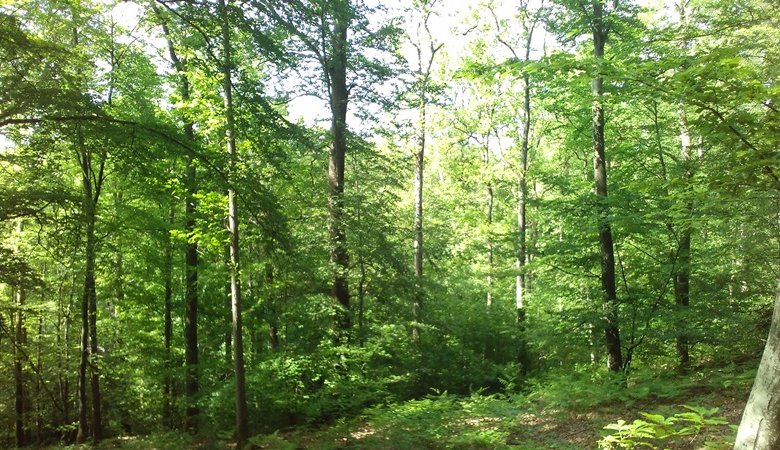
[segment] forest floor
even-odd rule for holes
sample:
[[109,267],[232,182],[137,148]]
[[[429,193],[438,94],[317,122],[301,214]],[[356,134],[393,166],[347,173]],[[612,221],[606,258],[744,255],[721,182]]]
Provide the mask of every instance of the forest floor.
[[[416,400],[369,409],[360,416],[313,428],[299,428],[251,438],[253,448],[288,450],[297,449],[470,449],[571,450],[605,448],[632,448],[630,444],[645,443],[641,448],[673,449],[730,449],[749,393],[757,361],[745,365],[703,369],[684,376],[676,375],[661,376],[642,374],[625,389],[616,389],[603,379],[568,374],[538,382],[524,394],[508,395],[475,394],[465,397],[443,393]],[[217,439],[200,439],[174,433],[139,437],[123,437],[106,440],[98,446],[88,448],[139,450],[218,449],[235,448],[235,444]],[[611,432],[615,444],[611,447],[602,440]]]

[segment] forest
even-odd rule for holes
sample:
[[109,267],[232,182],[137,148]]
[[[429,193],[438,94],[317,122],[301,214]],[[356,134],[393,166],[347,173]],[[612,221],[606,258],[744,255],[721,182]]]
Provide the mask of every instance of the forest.
[[0,2],[0,447],[170,449],[274,448],[455,449],[780,449],[780,306],[780,13],[772,0],[4,0]]

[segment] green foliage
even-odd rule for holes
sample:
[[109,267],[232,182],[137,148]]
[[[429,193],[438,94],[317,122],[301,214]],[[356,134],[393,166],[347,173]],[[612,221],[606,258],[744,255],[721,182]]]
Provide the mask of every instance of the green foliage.
[[[237,161],[228,184],[219,31],[213,6],[167,1],[157,14],[147,3],[119,2],[140,8],[139,26],[125,29],[109,1],[0,2],[0,393],[0,445],[12,445],[17,379],[25,391],[24,428],[43,441],[72,441],[86,260],[83,178],[95,185],[101,160],[106,168],[95,224],[98,353],[89,358],[100,371],[107,435],[150,434],[148,438],[113,441],[131,449],[220,445],[234,434],[226,217],[228,186],[238,193],[248,399],[253,433],[281,431],[253,439],[255,446],[286,448],[291,429],[332,427],[327,445],[384,448],[502,448],[517,436],[517,412],[583,415],[611,407],[666,402],[701,404],[717,390],[744,397],[754,373],[741,365],[760,354],[772,315],[769,301],[777,283],[780,35],[775,5],[765,0],[693,0],[674,15],[625,3],[606,8],[607,58],[596,62],[591,55],[592,12],[569,0],[531,11],[529,2],[490,1],[467,11],[444,11],[444,3],[416,0],[414,17],[400,18],[379,2],[376,9],[358,1],[251,0],[245,9],[230,5]],[[692,407],[682,412],[643,413],[640,420],[610,424],[603,446],[645,448],[721,432],[715,410]],[[155,432],[182,428],[184,411],[184,244],[198,245],[200,438]],[[349,105],[344,192],[334,205],[326,176],[330,131],[315,119],[319,106],[327,113],[328,81],[344,51]],[[597,242],[599,212],[605,208],[613,235],[618,279],[616,308],[627,364],[622,375],[605,374],[601,264]],[[592,76],[603,74],[609,197],[600,200],[593,193]],[[349,311],[333,300],[329,208],[342,207],[351,302]],[[414,153],[424,141],[424,272],[418,279],[412,267]],[[403,29],[422,47],[444,43],[431,68],[407,67],[427,55],[399,47]],[[526,448],[577,446],[528,426]],[[525,265],[519,264],[521,179],[527,184]],[[352,317],[351,342],[335,345],[342,331],[333,319],[346,313]],[[525,274],[523,321],[517,321],[515,282]],[[464,20],[456,31],[425,25],[451,16]],[[172,304],[169,348],[164,348],[164,300]],[[194,188],[194,226],[185,223],[185,199]],[[306,118],[291,116],[297,99],[322,99],[304,104]],[[686,340],[691,360],[679,373],[681,339]],[[523,131],[526,87],[530,96],[531,130]],[[333,33],[341,22],[350,22],[344,48]],[[427,94],[425,127],[412,111]],[[183,169],[187,160],[196,170],[196,183],[190,187]],[[159,59],[171,50],[178,57],[172,72]],[[522,138],[528,138],[528,170],[521,167]],[[171,48],[156,48],[164,23]],[[558,42],[541,50],[536,39],[543,35]],[[687,306],[681,303],[682,279],[688,279]],[[412,315],[412,301],[422,300],[419,315]],[[24,305],[13,294],[27,289]]]
[[[718,413],[719,408],[711,408],[683,405],[687,411],[677,413],[666,418],[662,415],[643,412],[640,413],[644,419],[636,419],[631,424],[621,419],[603,428],[609,432],[599,442],[599,449],[616,449],[623,448],[628,449],[643,448],[658,449],[663,447],[663,442],[677,440],[684,438],[694,439],[705,430],[721,427],[729,423],[724,418],[714,416]],[[730,448],[729,442],[706,442],[703,447],[707,449],[719,449]]]
[[[406,402],[373,408],[365,412],[358,428],[351,431],[350,437],[346,439],[352,447],[369,449],[412,448],[489,449],[504,448],[519,407],[512,399],[500,396],[474,394],[468,397],[453,396],[445,392]],[[336,433],[345,431],[344,426],[339,424],[332,432]]]

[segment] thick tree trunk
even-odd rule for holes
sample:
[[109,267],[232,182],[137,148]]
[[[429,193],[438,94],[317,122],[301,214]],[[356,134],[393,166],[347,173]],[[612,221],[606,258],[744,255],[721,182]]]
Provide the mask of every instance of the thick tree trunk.
[[345,158],[347,147],[347,131],[346,122],[349,94],[346,77],[347,63],[347,46],[348,20],[342,15],[337,17],[331,35],[331,59],[326,69],[330,83],[331,135],[328,170],[328,184],[329,190],[328,206],[329,218],[328,222],[331,251],[330,259],[333,281],[332,293],[340,307],[337,320],[339,331],[338,342],[347,344],[350,340],[352,324],[349,286],[348,281],[349,259],[347,249],[345,226],[343,218],[344,208],[344,186]]
[[[593,103],[592,108],[594,163],[594,192],[599,199],[598,214],[599,244],[601,259],[601,285],[603,296],[604,324],[604,331],[609,371],[621,372],[623,363],[618,321],[618,310],[616,290],[616,282],[614,248],[608,208],[606,204],[607,195],[607,171],[605,154],[603,91],[603,77],[597,73],[592,82]],[[593,54],[597,64],[601,64],[604,57],[604,50],[607,37],[604,21],[603,6],[601,1],[593,2],[593,32],[594,50]]]
[[239,240],[239,223],[237,201],[235,188],[236,178],[237,155],[234,112],[232,94],[231,62],[232,54],[228,12],[225,0],[220,0],[221,25],[223,53],[222,69],[223,81],[223,94],[225,113],[225,122],[227,149],[229,158],[228,179],[228,223],[230,238],[230,277],[232,308],[232,331],[235,386],[236,432],[237,448],[243,448],[248,436],[248,415],[246,397],[245,374],[243,344]]
[[772,450],[780,448],[780,375],[780,320],[780,282],[778,286],[773,316],[768,338],[751,393],[740,423],[734,448],[736,450]]

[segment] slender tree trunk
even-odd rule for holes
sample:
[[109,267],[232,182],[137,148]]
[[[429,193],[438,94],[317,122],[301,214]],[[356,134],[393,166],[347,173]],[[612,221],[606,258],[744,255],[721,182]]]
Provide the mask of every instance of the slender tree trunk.
[[[185,429],[191,433],[197,434],[199,426],[199,408],[197,404],[199,393],[199,361],[198,338],[198,267],[199,263],[198,250],[198,244],[194,237],[195,229],[195,219],[197,207],[196,199],[197,189],[196,169],[193,156],[188,155],[186,159],[185,181],[187,192],[185,207],[185,231],[188,237],[185,256],[185,321],[184,325],[185,345],[185,358],[186,372],[185,391],[187,399]],[[194,139],[193,125],[188,122],[185,126],[185,133],[189,139]],[[182,84],[182,91],[188,94],[182,98],[189,98],[189,85],[185,80]],[[185,79],[183,74],[181,79]]]
[[412,307],[412,341],[419,341],[419,329],[420,315],[424,296],[423,283],[423,199],[424,165],[426,138],[426,123],[427,103],[423,85],[420,100],[418,126],[418,144],[415,156],[415,163],[416,167],[414,203],[415,210],[414,219],[414,261],[415,283],[415,295]]
[[[270,261],[266,262],[265,279],[266,284],[269,288],[268,309],[268,349],[272,352],[278,351],[280,345],[279,334],[279,311],[278,300],[273,292],[274,274],[274,268]],[[267,257],[270,258],[270,251],[267,251]]]
[[[230,277],[226,280],[225,287],[225,304],[224,302],[226,319],[225,324],[226,330],[223,337],[224,353],[226,372],[226,374],[229,374],[233,364],[232,345],[232,277]],[[232,263],[231,256],[231,245],[229,244],[225,249],[225,262],[227,267],[230,268]]]
[[[517,219],[518,235],[516,265],[518,272],[516,278],[516,321],[521,334],[518,352],[518,361],[524,374],[528,372],[529,364],[528,346],[526,334],[526,318],[525,299],[527,279],[526,267],[527,257],[527,214],[528,192],[528,181],[527,177],[529,145],[531,121],[530,88],[530,79],[527,73],[524,77],[522,138],[520,160],[520,169],[518,185],[519,195],[517,209]],[[526,62],[530,56],[530,41],[532,34],[530,34],[526,46]]]
[[[111,317],[115,319],[117,312],[117,308],[121,306],[124,302],[125,295],[124,282],[124,259],[123,250],[121,246],[121,242],[118,242],[115,254],[114,271],[115,276],[114,283],[115,304],[109,303],[108,307]],[[118,211],[123,205],[123,201],[124,197],[122,192],[118,192],[114,194],[115,206]]]
[[[492,307],[493,301],[492,295],[493,285],[494,246],[492,233],[492,229],[494,206],[494,193],[492,181],[489,181],[487,187],[487,214],[486,218],[487,224],[487,263],[488,267],[487,280],[486,304],[488,308]],[[490,150],[486,149],[486,153]]]
[[[492,228],[494,208],[494,192],[492,175],[488,175],[488,179],[486,185],[486,216],[487,234],[486,238],[487,250],[486,259],[487,265],[486,288],[486,306],[490,309],[493,303],[492,293],[493,287],[493,262],[494,256]],[[483,161],[487,173],[490,173],[491,167],[490,158],[489,135],[487,135],[483,150]]]
[[330,81],[331,134],[328,170],[328,181],[329,193],[328,206],[329,218],[328,222],[331,251],[330,259],[333,281],[332,294],[338,302],[341,309],[338,315],[337,324],[340,332],[337,340],[341,343],[349,343],[352,325],[349,285],[348,281],[349,259],[347,249],[345,226],[343,218],[344,208],[344,186],[345,158],[347,147],[347,129],[346,122],[349,94],[346,77],[347,63],[347,36],[349,23],[343,12],[339,12],[331,34],[331,47],[332,51],[330,64],[325,67]]
[[[35,407],[36,415],[36,444],[41,445],[43,437],[42,433],[43,431],[43,396],[42,375],[44,371],[42,355],[43,353],[43,342],[42,338],[44,330],[44,324],[43,315],[39,310],[38,321],[38,326],[36,344],[37,351],[36,360],[37,370],[40,374],[36,379],[36,403]],[[54,398],[52,395],[52,401]]]
[[[162,420],[165,428],[169,429],[173,429],[172,389],[173,381],[172,377],[173,365],[171,350],[171,346],[173,333],[172,320],[172,306],[173,278],[172,274],[173,270],[173,252],[170,234],[170,230],[166,230],[164,253],[163,272],[164,294],[164,328],[163,332],[165,356],[165,364],[163,385]],[[174,226],[174,207],[170,206],[168,214],[168,223],[171,228]]]
[[22,350],[25,338],[24,319],[25,289],[20,285],[16,290],[15,295],[16,311],[14,327],[15,327],[14,340],[14,375],[15,397],[15,432],[16,446],[20,448],[26,445],[25,422],[25,408],[26,398],[24,386],[23,360]]
[[102,438],[102,401],[100,389],[100,373],[98,353],[97,324],[96,290],[95,281],[95,239],[94,230],[96,201],[91,212],[92,217],[91,219],[92,225],[87,227],[88,232],[93,236],[87,236],[87,255],[88,266],[85,285],[85,294],[88,294],[89,309],[90,355],[89,363],[91,380],[92,434],[93,442],[98,443]]
[[[680,228],[677,257],[674,278],[674,289],[675,301],[678,311],[683,317],[678,323],[678,334],[676,338],[676,347],[680,369],[686,371],[690,365],[688,328],[685,317],[689,308],[690,290],[691,256],[691,249],[692,231],[690,223],[682,223]],[[689,184],[693,176],[692,163],[691,142],[684,105],[680,105],[680,114],[681,161],[684,166],[683,179],[685,187]],[[689,219],[693,212],[693,204],[689,199],[684,206]]]
[[75,273],[72,278],[68,296],[68,301],[67,305],[62,305],[65,309],[62,314],[61,322],[62,324],[62,337],[58,343],[61,350],[60,367],[59,374],[60,396],[63,406],[63,424],[70,424],[70,380],[68,374],[70,366],[70,331],[72,323],[71,314],[72,313],[73,299],[76,288],[77,278]]
[[246,396],[244,358],[243,347],[240,270],[239,235],[239,223],[237,201],[235,192],[237,156],[234,113],[232,97],[231,59],[232,55],[228,12],[225,0],[220,0],[221,24],[223,52],[223,93],[225,113],[226,140],[229,159],[228,182],[228,222],[230,237],[230,270],[232,309],[235,384],[236,428],[237,447],[242,449],[248,437],[248,416]]
[[738,430],[734,450],[770,450],[780,448],[780,392],[780,377],[776,374],[780,373],[780,284],[779,282],[776,297],[772,322],[766,344],[753,387]]
[[[678,334],[676,338],[676,347],[680,370],[687,371],[690,367],[689,342],[687,319],[690,297],[691,251],[692,230],[690,223],[683,223],[680,229],[677,257],[674,278],[674,290],[676,307],[681,318],[678,322]],[[693,176],[693,161],[691,147],[691,140],[684,100],[680,101],[679,110],[681,154],[681,161],[684,166],[683,179],[685,187],[689,186]],[[680,16],[681,24],[685,27],[689,26],[685,0],[675,5]],[[688,218],[692,217],[693,211],[693,203],[688,199],[685,206]],[[682,51],[688,51],[691,43],[687,40],[683,40],[681,44]]]
[[[597,73],[592,82],[593,103],[592,108],[594,163],[594,191],[599,199],[598,214],[599,242],[601,261],[601,285],[603,297],[605,343],[607,352],[607,362],[609,370],[613,372],[618,372],[622,370],[623,361],[618,322],[618,307],[617,302],[614,248],[608,208],[606,204],[607,195],[607,171],[605,153],[604,122],[603,91],[603,77]],[[604,21],[603,5],[600,0],[593,3],[593,32],[594,50],[593,54],[598,66],[604,60],[604,50],[607,37],[607,33]]]
[[691,232],[690,227],[684,226],[680,234],[676,268],[676,272],[674,276],[674,288],[675,300],[678,311],[683,317],[678,322],[678,333],[676,339],[676,347],[680,369],[686,371],[690,367],[689,344],[689,340],[686,322],[686,314],[689,308],[690,284],[690,263],[691,241]]
[[[185,418],[185,430],[196,435],[199,427],[199,409],[198,405],[199,385],[198,312],[198,244],[195,237],[198,187],[197,182],[197,173],[193,154],[188,153],[185,159],[185,170],[184,183],[186,190],[184,223],[187,240],[185,255],[185,291],[184,295],[185,311],[184,331],[185,347],[185,393],[186,397]],[[177,54],[166,20],[153,0],[152,8],[163,30],[167,45],[170,59],[179,78],[178,88],[182,101],[186,102],[191,99],[190,86],[184,61]],[[185,137],[192,143],[195,139],[193,121],[185,118],[183,128]]]

